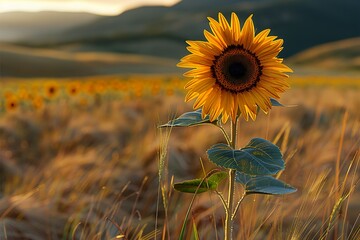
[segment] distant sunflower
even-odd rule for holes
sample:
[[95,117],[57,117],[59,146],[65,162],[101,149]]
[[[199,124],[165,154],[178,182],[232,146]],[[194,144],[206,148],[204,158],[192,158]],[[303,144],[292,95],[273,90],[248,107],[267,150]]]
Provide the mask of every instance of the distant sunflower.
[[6,110],[8,111],[12,111],[16,110],[19,106],[19,102],[17,98],[15,97],[9,97],[11,98],[7,98],[6,101]]
[[52,82],[48,82],[45,87],[45,92],[47,97],[50,98],[55,98],[57,95],[59,91],[59,87],[58,83],[57,83],[53,81]]
[[70,96],[74,96],[78,94],[80,90],[80,83],[76,82],[73,82],[69,84],[67,88],[68,92],[68,93]]
[[247,121],[249,117],[255,121],[258,107],[267,113],[271,107],[271,103],[270,98],[280,98],[279,94],[285,91],[289,86],[287,81],[288,75],[284,72],[293,72],[290,68],[283,64],[281,58],[276,57],[282,49],[283,41],[275,36],[268,36],[271,30],[267,29],[255,35],[254,25],[252,19],[252,14],[245,22],[241,30],[239,20],[236,14],[232,12],[231,19],[231,24],[229,24],[223,15],[219,13],[219,22],[209,17],[209,24],[213,34],[205,30],[204,34],[207,41],[187,41],[190,54],[182,58],[178,66],[192,69],[183,75],[192,78],[185,86],[187,93],[185,100],[189,101],[196,98],[194,105],[195,109],[202,107],[203,118],[208,114],[212,121],[220,117],[224,123],[231,117],[233,122],[240,113]]

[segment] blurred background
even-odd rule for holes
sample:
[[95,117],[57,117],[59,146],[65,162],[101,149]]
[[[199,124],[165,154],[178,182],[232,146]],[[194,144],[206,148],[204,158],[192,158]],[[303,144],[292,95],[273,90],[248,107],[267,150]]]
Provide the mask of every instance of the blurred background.
[[316,0],[230,0],[226,1],[214,0],[162,0],[154,1],[106,0],[102,1],[90,0],[47,1],[37,0],[1,0],[0,5],[0,77],[64,77],[130,73],[177,73],[181,72],[175,66],[179,59],[186,54],[185,40],[204,40],[203,29],[209,29],[207,16],[217,17],[219,11],[223,12],[225,16],[230,17],[231,12],[236,12],[243,22],[250,14],[254,13],[254,21],[258,32],[263,29],[270,28],[272,34],[285,40],[284,49],[280,56],[287,58],[286,63],[320,71],[343,71],[359,73],[360,65],[360,21],[358,13],[360,2],[356,0]]

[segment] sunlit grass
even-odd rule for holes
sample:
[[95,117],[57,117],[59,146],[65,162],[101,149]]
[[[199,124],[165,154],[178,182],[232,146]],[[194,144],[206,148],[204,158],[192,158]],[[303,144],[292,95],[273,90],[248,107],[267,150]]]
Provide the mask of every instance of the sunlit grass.
[[[50,98],[46,91],[48,84],[55,79],[4,79],[0,84],[1,107],[0,126],[0,239],[28,238],[33,239],[129,239],[176,239],[192,196],[179,194],[170,187],[173,180],[179,181],[195,177],[204,177],[204,172],[216,167],[200,161],[209,146],[222,140],[221,133],[205,126],[195,131],[191,128],[184,130],[172,129],[171,142],[168,133],[159,133],[157,126],[182,112],[191,110],[191,104],[183,103],[183,79],[175,76],[144,76],[138,75],[56,80],[57,94]],[[250,137],[259,136],[274,141],[284,154],[287,170],[278,177],[291,183],[299,190],[295,194],[283,197],[253,196],[243,202],[244,206],[235,220],[237,239],[356,239],[360,237],[359,227],[360,194],[356,186],[359,180],[360,140],[360,80],[354,77],[335,76],[293,76],[291,80],[292,90],[281,99],[283,104],[292,106],[281,110],[274,108],[269,115],[260,114],[256,125],[241,121],[239,130],[244,139],[237,139],[242,146]],[[224,219],[218,199],[205,193],[196,198],[187,229],[196,229],[201,239],[221,239]],[[17,104],[15,108],[7,107],[12,101]]]
[[353,87],[360,87],[360,85],[359,76],[355,75],[351,76],[343,75],[338,75],[320,76],[308,75],[300,76],[296,75],[291,78],[291,82],[292,86],[303,87],[329,86],[336,87],[344,88]]

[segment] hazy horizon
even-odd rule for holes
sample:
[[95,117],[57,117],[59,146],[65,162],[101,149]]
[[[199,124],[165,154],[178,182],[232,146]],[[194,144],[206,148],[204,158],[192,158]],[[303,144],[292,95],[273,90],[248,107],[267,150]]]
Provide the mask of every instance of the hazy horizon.
[[130,9],[135,8],[142,6],[159,5],[170,6],[180,1],[181,0],[105,0],[101,1],[97,0],[71,0],[67,1],[57,0],[46,1],[42,0],[2,0],[0,3],[0,13],[17,12],[42,12],[46,11],[63,12],[82,12],[89,13],[106,16],[117,15],[125,11]]

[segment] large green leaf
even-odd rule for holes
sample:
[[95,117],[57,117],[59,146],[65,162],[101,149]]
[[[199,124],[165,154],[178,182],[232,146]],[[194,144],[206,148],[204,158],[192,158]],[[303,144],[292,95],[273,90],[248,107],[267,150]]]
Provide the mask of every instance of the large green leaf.
[[291,193],[296,192],[296,188],[293,187],[271,176],[257,176],[253,177],[249,175],[240,172],[236,172],[236,181],[240,183],[244,186],[247,195],[248,194],[261,194],[278,195],[287,194]]
[[237,170],[237,171],[251,175],[271,175],[275,174],[284,169],[285,165],[282,155],[278,147],[269,141],[259,138],[254,138],[243,148],[239,150],[234,150],[229,146],[225,144],[217,144],[211,147],[207,152],[209,159],[214,163],[218,165],[223,167]]
[[177,191],[189,193],[202,193],[207,191],[214,190],[217,188],[218,184],[226,178],[228,174],[225,172],[218,172],[213,174],[209,177],[206,180],[202,181],[204,179],[198,179],[188,180],[183,182],[177,183],[174,184],[174,187]]
[[173,120],[172,120],[165,124],[160,126],[161,127],[185,127],[192,126],[209,123],[216,124],[217,120],[211,122],[209,116],[207,116],[204,118],[202,118],[202,110],[200,109],[192,112],[188,112],[183,114],[177,118]]

